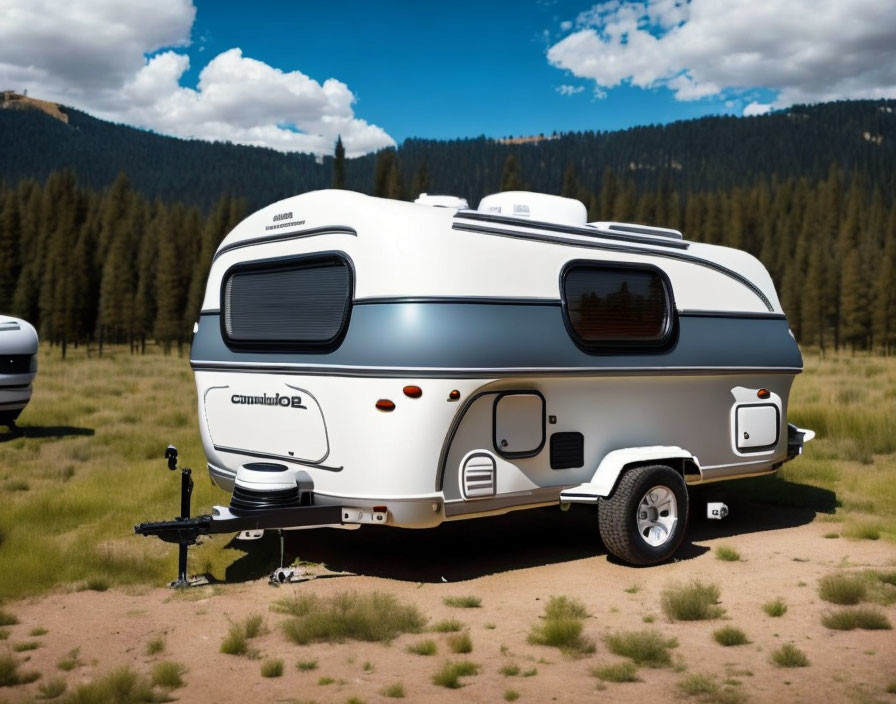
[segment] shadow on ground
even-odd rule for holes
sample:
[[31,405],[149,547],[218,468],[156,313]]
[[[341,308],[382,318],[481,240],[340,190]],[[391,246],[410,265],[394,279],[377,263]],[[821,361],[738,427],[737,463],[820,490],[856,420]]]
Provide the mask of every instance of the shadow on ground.
[[58,439],[75,436],[93,436],[95,433],[94,429],[88,428],[69,426],[17,426],[13,429],[8,429],[4,432],[0,432],[0,442],[8,441],[20,438],[40,438],[44,439],[49,438]]
[[[304,530],[285,533],[285,565],[297,558],[314,563],[324,563],[329,570],[417,582],[455,582],[501,572],[577,560],[606,554],[598,533],[595,507],[575,506],[568,513],[555,509],[538,509],[467,521],[449,522],[428,531],[365,527],[354,530]],[[832,513],[838,504],[834,492],[767,477],[704,486],[692,492],[690,524],[684,542],[674,559],[690,560],[710,550],[699,543],[722,537],[794,527],[812,522],[817,513]],[[232,540],[226,547],[246,553],[226,570],[227,583],[257,579],[268,575],[279,563],[280,544],[276,533],[268,532],[262,540],[248,542]],[[723,521],[705,519],[706,500],[724,500],[731,514]]]

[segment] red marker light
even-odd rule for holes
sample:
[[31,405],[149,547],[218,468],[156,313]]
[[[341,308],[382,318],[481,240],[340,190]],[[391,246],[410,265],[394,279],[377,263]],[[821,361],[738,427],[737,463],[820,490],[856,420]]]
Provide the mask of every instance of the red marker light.
[[420,398],[422,395],[422,390],[419,386],[413,385],[408,385],[403,388],[404,394],[410,398]]
[[761,399],[768,399],[771,395],[769,390],[764,388],[762,388],[757,391],[757,397]]
[[459,390],[453,390],[449,393],[448,400],[451,401],[456,401],[460,399],[460,394]]
[[384,412],[392,412],[395,408],[395,404],[391,400],[385,399],[380,399],[375,404],[377,409]]

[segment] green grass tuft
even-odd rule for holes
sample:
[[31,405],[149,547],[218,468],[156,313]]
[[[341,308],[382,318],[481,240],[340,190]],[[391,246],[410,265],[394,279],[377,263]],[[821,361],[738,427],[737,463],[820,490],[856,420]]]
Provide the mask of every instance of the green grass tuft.
[[166,642],[163,636],[153,638],[148,641],[145,649],[146,655],[150,656],[158,654],[165,650]]
[[82,665],[83,664],[80,658],[80,649],[76,647],[68,652],[68,653],[57,661],[57,667],[61,670],[66,671],[70,671]]
[[521,668],[516,664],[510,664],[502,667],[498,672],[506,677],[517,676],[520,674]]
[[156,686],[169,690],[176,689],[184,686],[183,677],[187,670],[186,667],[179,663],[169,661],[161,662],[155,664],[152,670],[152,683]]
[[634,632],[619,632],[605,636],[605,642],[612,653],[629,658],[636,664],[654,668],[670,666],[671,660],[670,649],[677,647],[678,643],[675,638],[667,638],[657,631],[646,630]]
[[255,614],[248,617],[243,621],[231,624],[228,634],[222,642],[220,648],[220,652],[232,655],[251,655],[248,645],[248,640],[259,636],[266,630],[262,616]]
[[13,645],[11,649],[15,652],[24,652],[38,649],[40,647],[40,643],[36,641],[29,641],[25,642],[21,642]]
[[18,620],[16,616],[0,608],[0,626],[10,626],[18,624]]
[[303,671],[312,671],[318,668],[318,659],[312,660],[302,660],[298,661],[296,666],[298,670]]
[[43,627],[36,627],[31,629],[29,635],[33,637],[39,637],[47,634],[48,630]]
[[87,683],[79,685],[66,699],[66,704],[141,704],[168,701],[168,697],[155,692],[152,682],[125,666],[112,671],[105,675]]
[[7,640],[10,634],[10,630],[7,628],[0,628],[0,641],[2,641]]
[[15,686],[32,682],[39,678],[40,674],[36,672],[23,673],[19,671],[20,662],[11,654],[7,653],[0,655],[0,687]]
[[56,677],[43,682],[38,685],[38,690],[40,693],[40,699],[48,700],[57,698],[63,694],[66,691],[67,685],[66,681],[62,678]]
[[466,654],[472,652],[473,648],[469,634],[465,632],[463,633],[453,634],[446,639],[450,650],[454,653],[459,654]]
[[261,664],[260,671],[262,677],[271,678],[281,677],[284,670],[284,664],[282,659],[268,659]]
[[721,645],[728,647],[733,646],[744,645],[750,643],[744,631],[734,626],[726,626],[713,632],[713,637],[715,641]]
[[699,673],[692,673],[676,683],[676,686],[685,694],[689,696],[695,696],[706,695],[710,696],[718,694],[719,686],[713,677],[708,675]]
[[435,673],[432,678],[432,682],[436,685],[451,689],[461,688],[460,677],[472,676],[478,674],[480,667],[469,661],[458,661],[456,662],[446,661],[440,670]]
[[461,608],[477,608],[481,607],[481,598],[474,596],[452,596],[443,598],[443,603],[447,606]]
[[390,698],[405,698],[405,692],[404,685],[400,682],[395,682],[385,687],[381,690],[381,694],[385,697]]
[[542,622],[533,626],[528,637],[528,643],[557,647],[567,654],[576,655],[594,652],[595,644],[590,638],[584,637],[582,633],[587,612],[584,606],[580,601],[563,596],[551,597],[545,608],[545,613]]
[[780,667],[787,668],[805,667],[809,665],[809,661],[806,655],[792,643],[785,643],[779,648],[771,653],[771,658],[773,663]]
[[515,701],[520,698],[520,693],[516,690],[510,689],[505,690],[503,697],[505,701]]
[[716,548],[716,558],[723,561],[735,562],[741,560],[741,555],[737,550],[729,546],[721,545]]
[[455,619],[450,619],[438,622],[432,626],[431,630],[435,632],[456,632],[462,630],[463,624],[459,621]]
[[856,629],[871,630],[891,630],[892,626],[888,618],[883,612],[875,608],[860,607],[851,609],[843,609],[822,615],[822,624],[829,629],[838,630],[852,630]]
[[320,686],[326,686],[331,684],[337,681],[333,677],[325,676],[320,676],[317,683]]
[[410,653],[423,656],[429,656],[434,655],[437,651],[437,647],[436,642],[430,639],[427,639],[407,646],[406,650]]
[[688,621],[713,619],[718,618],[724,614],[724,610],[717,605],[720,594],[720,588],[715,584],[706,584],[694,579],[690,584],[674,584],[667,587],[663,590],[661,600],[662,607],[667,616],[673,620]]
[[763,611],[770,617],[781,617],[787,612],[788,608],[785,602],[782,598],[779,597],[771,601],[765,603],[762,607]]
[[843,532],[845,537],[857,540],[868,540],[875,541],[880,539],[881,535],[881,529],[879,523],[862,521],[853,523],[847,526]]
[[595,668],[590,671],[592,675],[603,681],[618,683],[639,681],[637,674],[637,667],[634,662],[628,661],[625,661]]
[[851,573],[834,573],[822,577],[819,581],[819,595],[823,600],[840,605],[854,605],[864,600],[868,593],[867,581],[862,575]]
[[339,594],[326,598],[309,595],[292,597],[275,602],[273,609],[282,613],[289,613],[295,617],[283,624],[284,633],[294,643],[304,645],[313,642],[342,642],[348,639],[375,642],[389,642],[402,633],[417,633],[421,631],[426,620],[415,606],[401,603],[393,595],[380,592],[361,594],[351,592]]

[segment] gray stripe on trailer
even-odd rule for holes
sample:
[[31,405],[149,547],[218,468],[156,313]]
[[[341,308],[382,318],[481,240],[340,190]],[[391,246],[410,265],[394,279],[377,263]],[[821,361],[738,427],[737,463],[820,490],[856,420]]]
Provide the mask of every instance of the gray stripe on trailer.
[[802,367],[802,358],[785,319],[739,318],[679,315],[677,338],[669,350],[659,352],[641,351],[589,353],[576,346],[566,331],[561,306],[533,305],[486,305],[475,303],[384,303],[355,306],[345,339],[337,349],[324,353],[277,350],[231,350],[222,339],[219,316],[202,314],[190,356],[194,368],[231,367],[301,369],[324,374],[435,371],[460,375],[491,375],[497,373],[559,373],[676,372],[775,370],[797,373]]

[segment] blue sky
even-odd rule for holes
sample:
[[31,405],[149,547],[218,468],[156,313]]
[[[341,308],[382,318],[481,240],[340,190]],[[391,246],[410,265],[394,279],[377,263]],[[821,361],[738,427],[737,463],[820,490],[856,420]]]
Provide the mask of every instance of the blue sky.
[[339,135],[352,157],[392,146],[409,137],[448,139],[484,135],[495,138],[583,130],[611,130],[716,114],[757,115],[797,103],[896,96],[896,3],[876,0],[603,0],[460,1],[447,5],[404,2],[306,2],[179,0],[0,0],[0,86],[79,108],[99,117],[176,136],[258,145],[280,150],[330,154]]

